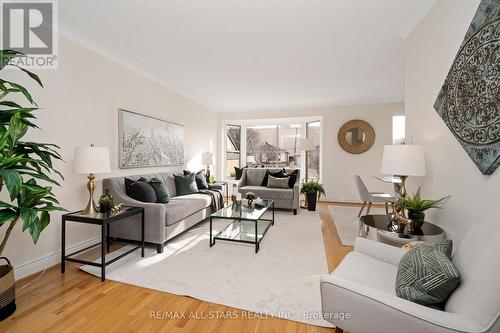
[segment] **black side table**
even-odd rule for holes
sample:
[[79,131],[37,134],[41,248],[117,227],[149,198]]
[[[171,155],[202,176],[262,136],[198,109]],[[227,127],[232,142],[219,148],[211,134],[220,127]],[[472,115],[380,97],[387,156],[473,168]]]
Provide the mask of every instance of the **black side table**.
[[[101,268],[101,280],[105,281],[105,267],[110,264],[111,264],[140,248],[141,248],[141,256],[144,257],[144,231],[145,227],[144,218],[144,208],[140,207],[123,207],[119,212],[106,214],[100,213],[93,215],[82,215],[80,211],[70,213],[62,215],[61,271],[61,273],[65,273],[65,261],[69,261],[99,267]],[[141,241],[139,245],[120,255],[107,262],[105,257],[107,252],[109,252],[110,242],[110,224],[138,214],[141,214]],[[65,247],[66,221],[70,221],[96,225],[101,225],[101,242],[92,245],[74,252],[66,256]],[[83,260],[70,257],[99,245],[101,245],[101,263]]]

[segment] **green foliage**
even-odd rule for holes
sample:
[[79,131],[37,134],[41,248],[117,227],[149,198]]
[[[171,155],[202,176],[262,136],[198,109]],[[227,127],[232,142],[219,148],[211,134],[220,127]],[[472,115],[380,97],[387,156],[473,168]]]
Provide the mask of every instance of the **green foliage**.
[[100,205],[111,205],[113,204],[113,200],[112,196],[108,195],[104,195],[100,197],[99,202]]
[[[30,128],[39,128],[32,122],[37,118],[33,113],[39,109],[28,90],[17,83],[0,79],[0,192],[5,187],[9,194],[10,202],[0,201],[0,226],[7,225],[7,231],[0,247],[0,256],[2,253],[11,231],[17,222],[22,221],[22,229],[30,231],[34,244],[38,241],[40,234],[48,225],[50,221],[50,211],[64,211],[52,192],[52,187],[38,184],[37,180],[58,186],[58,182],[52,178],[50,174],[55,173],[63,180],[62,174],[53,168],[53,160],[61,160],[57,145],[24,141],[23,138]],[[37,75],[25,69],[9,64],[10,59],[25,56],[21,53],[13,50],[0,50],[0,71],[7,66],[17,67],[40,86],[44,86]],[[30,107],[24,107],[15,102],[6,98],[20,96],[29,103]]]
[[398,198],[398,204],[402,209],[406,209],[410,211],[418,212],[422,212],[432,208],[436,208],[440,209],[443,203],[451,197],[449,196],[444,197],[437,200],[422,199],[420,194],[421,188],[419,187],[416,193],[412,196],[407,196],[403,198]]
[[312,181],[307,181],[303,182],[300,191],[301,194],[318,194],[318,197],[321,197],[321,195],[326,195],[325,189],[323,184],[319,183],[319,180],[310,180]]
[[246,192],[245,194],[245,198],[249,200],[253,200],[257,198],[256,194],[253,192]]

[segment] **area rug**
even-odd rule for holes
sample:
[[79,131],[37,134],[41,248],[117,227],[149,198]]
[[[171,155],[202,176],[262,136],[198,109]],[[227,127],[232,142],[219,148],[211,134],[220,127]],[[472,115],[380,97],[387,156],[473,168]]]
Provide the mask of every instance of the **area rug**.
[[[354,246],[355,238],[359,236],[359,229],[358,216],[360,207],[329,205],[329,211],[335,224],[338,233],[343,245],[350,246]],[[371,207],[370,214],[385,214],[385,209],[375,208]],[[366,213],[366,207],[364,211]]]
[[[319,216],[316,212],[301,210],[296,216],[288,212],[276,212],[275,223],[268,231],[260,245],[260,251],[256,255],[253,245],[221,241],[217,240],[213,248],[209,248],[209,223],[205,222],[167,243],[163,254],[157,254],[154,248],[147,248],[145,258],[140,258],[140,250],[108,266],[106,270],[106,278],[112,280],[180,295],[186,295],[202,300],[258,313],[325,327],[333,326],[321,318],[320,275],[328,273],[327,264]],[[80,269],[100,277],[100,269],[87,265]],[[214,229],[219,230],[228,224],[229,220],[216,220]],[[107,259],[117,256],[128,248],[127,246],[110,254]]]

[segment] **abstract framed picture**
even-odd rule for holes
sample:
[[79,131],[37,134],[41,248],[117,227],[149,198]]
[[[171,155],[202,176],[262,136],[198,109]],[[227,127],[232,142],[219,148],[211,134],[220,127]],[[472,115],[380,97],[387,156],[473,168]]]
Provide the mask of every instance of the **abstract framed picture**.
[[500,164],[500,115],[499,111],[500,93],[500,0],[482,0],[475,14],[434,105],[435,109],[453,134],[483,174],[491,175]]
[[164,120],[121,109],[118,110],[119,126],[119,168],[159,167],[180,165],[184,164],[184,126]]

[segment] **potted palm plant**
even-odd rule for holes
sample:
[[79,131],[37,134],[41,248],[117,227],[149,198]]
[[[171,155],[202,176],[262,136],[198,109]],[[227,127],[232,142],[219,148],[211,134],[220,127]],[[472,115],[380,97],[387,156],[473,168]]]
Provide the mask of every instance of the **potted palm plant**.
[[300,193],[306,195],[307,205],[309,211],[314,211],[316,210],[316,206],[317,200],[321,195],[325,195],[326,193],[324,187],[324,185],[318,182],[320,181],[317,180],[310,180],[312,181],[307,181],[303,182],[301,188]]
[[[21,85],[15,82],[0,79],[0,194],[5,190],[8,194],[6,201],[0,201],[0,228],[6,227],[3,238],[0,244],[0,256],[3,252],[13,229],[17,224],[22,224],[22,231],[28,230],[35,245],[42,231],[49,225],[51,212],[63,210],[52,192],[52,188],[49,184],[59,186],[58,182],[51,177],[52,171],[63,179],[62,174],[53,168],[53,160],[60,160],[59,147],[51,144],[32,142],[23,139],[29,129],[38,128],[33,122],[36,118],[34,112],[39,110],[30,93]],[[0,320],[4,319],[15,311],[15,294],[12,264],[5,257],[1,257],[7,264],[0,265]],[[38,76],[25,69],[9,63],[13,58],[25,56],[21,53],[13,50],[0,50],[0,72],[7,66],[13,66],[24,72],[39,85],[43,87],[42,83]],[[28,107],[18,104],[20,100],[25,100],[30,104]]]
[[408,212],[408,218],[413,221],[413,226],[416,228],[421,228],[425,220],[425,211],[432,208],[436,208],[441,209],[443,203],[451,197],[447,196],[436,200],[422,199],[420,194],[421,188],[419,187],[416,193],[412,196],[406,196],[398,199],[398,206],[402,209],[406,209]]

